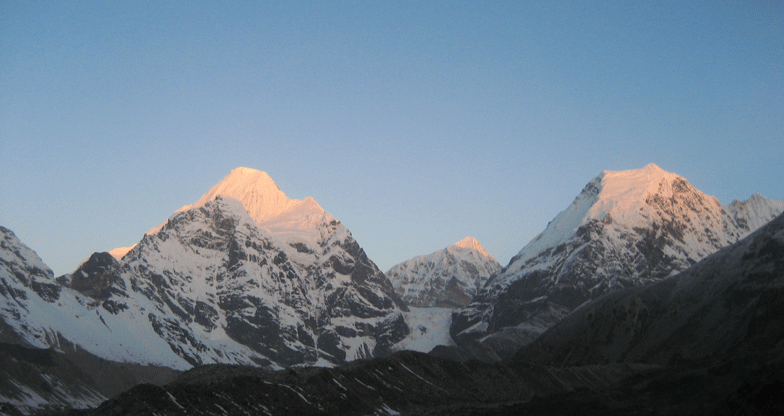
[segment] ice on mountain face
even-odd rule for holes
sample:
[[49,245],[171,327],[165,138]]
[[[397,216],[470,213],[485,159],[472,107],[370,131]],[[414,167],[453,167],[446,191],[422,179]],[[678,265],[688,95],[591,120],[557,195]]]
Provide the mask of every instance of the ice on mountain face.
[[[655,165],[651,164],[642,169],[620,172],[605,171],[587,185],[571,206],[557,216],[545,230],[515,256],[512,263],[522,266],[529,260],[547,250],[556,247],[573,239],[580,229],[592,224],[605,224],[604,228],[633,233],[654,226],[682,245],[704,253],[702,257],[739,238],[737,228],[728,221],[721,205],[716,198],[705,195],[694,188],[682,177],[662,170]],[[691,237],[699,241],[685,241]]]
[[[752,198],[752,202],[739,203],[725,209],[716,198],[708,196],[697,190],[683,178],[651,164],[642,169],[619,172],[606,171],[590,181],[570,206],[551,221],[544,231],[522,249],[505,268],[491,278],[471,303],[454,315],[451,332],[456,340],[473,339],[506,328],[529,328],[534,326],[544,330],[562,317],[564,313],[591,299],[613,290],[642,284],[664,278],[683,270],[720,248],[735,242],[753,230],[746,224],[756,224],[754,219],[742,221],[735,218],[766,218],[784,208],[763,198]],[[754,201],[761,201],[758,207]]]
[[176,212],[181,212],[200,207],[213,200],[219,195],[233,198],[242,202],[245,209],[253,220],[258,223],[281,214],[300,201],[290,199],[281,191],[270,177],[264,172],[247,168],[241,167],[233,170],[222,180],[205,193],[197,202],[183,207]]
[[60,287],[54,282],[53,273],[49,267],[45,265],[39,256],[32,250],[20,241],[12,231],[0,225],[0,291],[1,301],[7,303],[3,310],[3,318],[9,313],[16,316],[20,307],[24,310],[24,301],[31,297],[49,303],[57,301],[60,296]]
[[[777,345],[784,334],[781,324],[781,298],[784,286],[784,263],[780,260],[784,247],[784,215],[780,215],[738,242],[721,249],[676,276],[644,286],[616,292],[582,306],[531,345],[517,353],[518,359],[542,365],[581,366],[613,362],[681,366],[685,363],[697,363],[701,366],[716,368],[718,363],[727,368],[727,362],[759,363],[767,368],[773,363],[780,362],[781,349]],[[745,364],[740,366],[747,374],[750,368]]]
[[474,238],[469,237],[453,245],[428,255],[419,256],[394,266],[386,273],[398,294],[410,305],[420,307],[458,307],[467,304],[492,274],[501,267]]
[[144,346],[135,351],[131,344],[139,345],[141,340],[133,338],[133,331],[119,331],[115,334],[108,330],[100,313],[100,302],[82,296],[74,290],[62,286],[55,281],[51,271],[34,252],[16,238],[11,231],[0,227],[2,238],[0,245],[0,311],[5,324],[11,331],[3,334],[4,339],[39,348],[59,347],[63,339],[77,341],[87,349],[100,349],[119,344],[124,347],[104,352],[103,357],[121,361],[132,361],[148,363],[160,363],[164,361],[173,368],[178,368],[176,357],[168,357],[174,360],[168,362],[165,354],[152,357]]
[[20,241],[12,231],[4,227],[0,226],[0,261],[0,265],[4,266],[9,273],[16,275],[16,278],[24,280],[29,284],[30,280],[29,277],[32,276],[51,280],[53,273],[49,267],[45,265],[42,259],[32,250]]
[[[50,270],[43,264],[35,253],[17,240],[14,235],[3,228],[4,238],[0,255],[5,260],[0,268],[0,307],[3,319],[14,335],[4,333],[5,337],[12,336],[25,345],[40,348],[51,348],[60,349],[62,345],[78,345],[100,357],[114,361],[161,365],[176,369],[188,369],[188,363],[170,349],[168,345],[155,334],[144,311],[151,311],[157,306],[132,291],[122,292],[122,296],[108,298],[98,287],[94,293],[88,283],[83,287],[98,299],[87,296],[68,286],[75,281],[78,287],[80,279],[91,280],[80,271],[80,277],[58,278],[64,285],[55,281]],[[106,266],[105,258],[99,256],[91,259]],[[122,285],[123,281],[112,280],[105,286]],[[101,281],[101,275],[108,269],[102,269],[92,282]],[[84,269],[95,271],[101,267],[88,267]],[[19,267],[26,264],[36,265],[32,267]]]
[[411,307],[409,312],[404,312],[404,317],[410,329],[409,335],[393,347],[393,351],[402,351],[407,350],[427,353],[437,346],[444,345],[455,345],[449,334],[449,328],[451,321],[452,308],[440,308],[436,307],[422,308]]
[[[664,222],[684,215],[691,218],[701,215],[699,208],[690,209],[689,205],[699,204],[712,211],[713,218],[720,218],[722,208],[717,199],[703,194],[695,189],[681,177],[663,170],[654,164],[649,164],[643,169],[627,171],[605,171],[589,182],[569,207],[558,215],[550,222],[545,230],[527,245],[512,260],[521,264],[542,252],[570,240],[580,228],[592,222],[609,222],[631,230],[636,227],[646,227],[659,216]],[[665,207],[667,200],[679,200],[688,204],[681,207],[675,206]],[[697,200],[688,200],[687,194],[694,195]]]
[[[306,264],[313,261],[313,256],[308,254],[319,250],[318,243],[325,238],[324,232],[337,220],[327,212],[311,197],[300,200],[288,198],[277,186],[267,173],[253,169],[241,167],[233,170],[222,180],[202,196],[197,202],[182,207],[175,214],[201,207],[219,197],[229,198],[240,202],[244,210],[254,223],[281,242],[288,255],[292,256],[294,261]],[[150,230],[147,234],[152,236],[163,228],[165,223]],[[111,251],[116,258],[123,253],[123,249],[116,249]]]

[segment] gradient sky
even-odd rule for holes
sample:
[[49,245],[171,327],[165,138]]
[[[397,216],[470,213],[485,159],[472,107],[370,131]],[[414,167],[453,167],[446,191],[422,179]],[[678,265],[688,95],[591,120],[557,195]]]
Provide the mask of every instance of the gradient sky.
[[290,198],[312,197],[347,226],[382,271],[408,258],[438,250],[471,235],[504,265],[574,199],[588,181],[604,170],[638,169],[651,162],[680,175],[724,204],[758,193],[784,200],[784,2],[773,0],[725,1],[447,1],[166,2],[0,1],[0,225],[10,228],[59,275],[73,270],[93,252],[131,245],[180,207],[193,202],[238,165],[266,171]]

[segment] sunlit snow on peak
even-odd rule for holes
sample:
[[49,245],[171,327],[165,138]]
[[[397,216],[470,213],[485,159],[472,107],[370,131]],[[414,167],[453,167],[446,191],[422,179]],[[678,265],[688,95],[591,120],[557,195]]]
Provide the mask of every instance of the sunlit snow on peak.
[[[320,225],[331,222],[335,219],[329,214],[311,197],[300,200],[290,198],[280,189],[266,172],[244,167],[239,167],[234,169],[223,179],[211,188],[195,203],[181,207],[176,213],[201,207],[219,196],[231,198],[240,201],[250,217],[257,225],[271,233],[308,241],[317,239],[320,235]],[[150,230],[147,234],[155,234],[162,228],[162,224]],[[118,255],[120,249],[115,250]]]
[[647,223],[654,214],[646,203],[646,199],[653,195],[669,198],[673,196],[675,186],[702,195],[721,210],[721,206],[717,199],[703,194],[694,188],[681,176],[666,171],[652,163],[640,169],[621,171],[604,171],[588,183],[567,209],[558,214],[548,225],[546,229],[520,251],[516,258],[518,260],[527,260],[543,250],[557,246],[572,237],[577,229],[591,220],[604,221],[609,215],[613,221],[629,228]]
[[665,171],[652,163],[641,169],[621,171],[604,171],[598,178],[598,199],[587,213],[587,218],[596,219],[603,219],[608,214],[612,212],[613,217],[619,219],[623,218],[630,222],[639,222],[639,209],[649,195],[658,193],[665,197],[673,196],[672,185],[676,179],[682,179],[679,175]]
[[202,206],[219,195],[233,198],[241,201],[246,210],[255,222],[260,223],[273,218],[290,209],[301,201],[288,198],[277,186],[268,174],[264,172],[247,168],[238,168],[233,170],[222,180],[205,193],[196,203],[182,207],[179,211],[183,211]]
[[134,245],[126,247],[119,247],[109,251],[109,254],[119,261],[120,260],[131,250],[137,245],[135,243]]
[[495,261],[495,260],[485,249],[475,238],[469,236],[458,242],[453,245],[461,248],[471,249],[475,250],[484,256]]

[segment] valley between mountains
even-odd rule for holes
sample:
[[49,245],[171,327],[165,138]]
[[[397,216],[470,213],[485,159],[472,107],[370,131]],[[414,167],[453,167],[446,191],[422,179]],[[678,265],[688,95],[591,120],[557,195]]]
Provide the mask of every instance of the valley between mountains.
[[726,205],[694,188],[686,179],[652,164],[636,170],[601,173],[538,235],[503,267],[472,237],[381,271],[344,226],[312,198],[290,199],[264,171],[237,167],[193,204],[184,206],[133,246],[94,254],[71,273],[59,277],[9,229],[0,228],[0,414],[225,414],[559,414],[568,413],[597,414],[757,414],[783,410],[776,398],[784,392],[784,232],[784,202],[758,195]]

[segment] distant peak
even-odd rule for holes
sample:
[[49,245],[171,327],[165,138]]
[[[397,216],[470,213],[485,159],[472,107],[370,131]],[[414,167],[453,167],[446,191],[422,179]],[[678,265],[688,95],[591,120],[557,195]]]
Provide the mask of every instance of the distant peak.
[[495,260],[484,248],[475,238],[471,237],[467,237],[462,240],[452,245],[461,248],[473,249],[475,250],[484,256],[495,261]]
[[771,199],[755,191],[750,197],[744,200],[735,199],[730,203],[730,207],[731,206],[751,205],[756,204],[756,205],[763,204],[779,204],[784,203],[784,200],[778,201]]
[[456,246],[464,248],[472,248],[481,247],[481,246],[478,241],[474,238],[469,236],[465,238],[454,244]]

